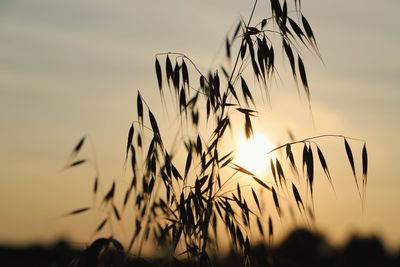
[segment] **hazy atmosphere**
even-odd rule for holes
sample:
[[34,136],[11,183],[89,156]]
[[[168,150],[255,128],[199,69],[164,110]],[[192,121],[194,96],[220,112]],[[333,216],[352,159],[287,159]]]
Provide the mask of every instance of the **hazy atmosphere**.
[[[22,244],[35,241],[45,242],[64,237],[81,244],[93,241],[93,233],[101,217],[96,212],[76,217],[63,217],[66,212],[92,204],[93,170],[84,165],[72,170],[62,170],[73,148],[83,135],[90,135],[92,143],[82,152],[90,158],[95,150],[102,178],[110,183],[114,179],[123,181],[126,175],[123,170],[127,132],[136,114],[136,99],[138,89],[157,115],[161,131],[167,134],[169,127],[179,127],[179,122],[167,116],[159,98],[154,65],[155,54],[162,52],[181,52],[194,60],[199,67],[205,70],[218,67],[219,61],[224,54],[224,42],[226,33],[233,30],[239,18],[247,19],[251,11],[252,1],[94,1],[62,0],[12,1],[4,0],[0,3],[0,208],[0,243]],[[302,1],[302,10],[312,24],[324,64],[315,56],[305,53],[311,96],[311,112],[304,94],[299,96],[290,73],[290,66],[284,62],[282,72],[270,89],[270,102],[261,100],[258,106],[261,116],[253,121],[255,131],[264,135],[273,146],[288,142],[288,129],[299,139],[322,134],[340,134],[365,140],[368,148],[369,166],[366,208],[363,212],[341,139],[324,139],[336,194],[324,177],[316,181],[315,194],[316,229],[327,234],[332,242],[343,242],[350,233],[375,234],[383,238],[388,247],[397,249],[400,245],[400,173],[398,152],[400,148],[400,54],[398,50],[400,43],[399,18],[400,2],[396,0],[316,1]],[[355,161],[360,162],[361,146],[354,142]],[[294,227],[294,223],[289,220],[282,223],[281,233]],[[240,140],[241,130],[232,134],[235,140]],[[276,55],[276,62],[283,62],[284,55]],[[269,8],[263,2],[259,8]]]

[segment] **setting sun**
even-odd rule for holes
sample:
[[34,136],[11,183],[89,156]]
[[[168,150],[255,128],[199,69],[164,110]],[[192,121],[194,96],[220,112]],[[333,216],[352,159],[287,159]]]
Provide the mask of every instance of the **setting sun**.
[[243,136],[239,137],[237,145],[236,156],[236,160],[239,165],[250,171],[258,176],[262,176],[265,175],[269,165],[269,161],[270,155],[267,155],[267,152],[274,148],[273,144],[268,140],[266,136],[256,131],[251,139],[247,139]]

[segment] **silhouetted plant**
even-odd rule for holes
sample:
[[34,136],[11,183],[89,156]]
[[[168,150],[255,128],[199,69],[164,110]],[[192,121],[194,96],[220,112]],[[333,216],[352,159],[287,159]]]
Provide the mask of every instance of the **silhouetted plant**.
[[[272,178],[269,182],[234,162],[234,151],[224,153],[221,144],[233,123],[231,117],[237,113],[245,119],[243,124],[246,137],[250,138],[253,133],[252,118],[257,116],[256,100],[253,95],[255,91],[247,81],[252,78],[268,98],[271,84],[277,72],[276,53],[282,51],[289,63],[294,81],[301,87],[310,105],[310,93],[302,51],[304,48],[321,58],[311,26],[301,10],[301,0],[294,0],[291,9],[286,1],[270,0],[270,13],[258,23],[253,23],[253,16],[259,2],[255,0],[248,22],[240,20],[234,31],[226,37],[226,60],[217,69],[206,72],[200,69],[189,56],[179,53],[160,53],[155,55],[155,70],[160,96],[166,105],[175,105],[183,126],[176,131],[185,152],[168,149],[155,115],[139,92],[137,96],[137,119],[130,125],[125,154],[125,164],[129,159],[132,177],[120,208],[115,203],[115,180],[97,205],[106,210],[106,217],[98,224],[97,233],[113,220],[119,221],[126,207],[131,204],[133,211],[133,231],[127,250],[139,254],[144,244],[150,240],[155,240],[157,244],[169,246],[171,256],[185,255],[201,265],[210,265],[210,254],[218,249],[219,227],[225,228],[233,250],[243,253],[245,262],[249,263],[249,251],[253,241],[250,230],[256,227],[262,237],[272,242],[275,214],[265,208],[264,201],[254,188],[243,188],[238,181],[239,176],[245,175],[257,182],[274,205],[279,218],[285,213],[282,202],[294,203],[300,216],[307,220],[313,217],[313,195],[314,175],[317,164],[321,167],[330,183],[334,185],[326,160],[318,142],[322,137],[343,138],[346,152],[360,197],[364,204],[367,181],[367,151],[364,141],[340,135],[323,135],[292,141],[266,152],[266,156],[278,150],[283,152],[281,158],[270,159]],[[357,176],[353,155],[349,140],[364,142],[362,153],[362,170],[361,187]],[[75,160],[86,139],[84,136],[73,150],[68,168],[85,163],[85,160]],[[99,177],[97,167],[93,190],[93,194],[98,194]],[[86,212],[94,207],[86,207],[71,212],[70,215]],[[308,190],[300,190],[300,179],[306,180]],[[184,153],[184,164],[179,164],[177,158],[179,153]],[[211,132],[203,129],[203,124],[213,128]],[[251,191],[251,195],[244,196],[243,190]],[[298,156],[293,150],[302,150],[302,155]],[[237,182],[233,191],[231,184]],[[169,92],[172,98],[164,97]],[[298,167],[299,161],[302,168],[301,172]],[[285,170],[290,168],[291,176]],[[309,194],[311,201],[306,200]]]

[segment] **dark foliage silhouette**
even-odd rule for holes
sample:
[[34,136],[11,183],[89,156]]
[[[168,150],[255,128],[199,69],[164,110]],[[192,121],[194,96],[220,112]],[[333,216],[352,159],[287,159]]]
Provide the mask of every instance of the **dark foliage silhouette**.
[[[248,21],[239,20],[234,31],[227,35],[225,44],[226,56],[217,69],[201,70],[189,56],[179,53],[160,53],[155,55],[155,73],[160,96],[167,108],[174,106],[181,124],[176,133],[178,144],[171,149],[162,134],[175,129],[162,129],[155,113],[138,91],[136,103],[137,118],[129,125],[125,153],[125,166],[130,166],[131,179],[127,187],[114,181],[99,201],[92,206],[74,210],[68,215],[76,215],[96,208],[104,211],[104,217],[97,226],[96,232],[104,231],[105,227],[110,227],[112,236],[112,222],[122,220],[126,210],[133,210],[132,223],[133,227],[127,251],[140,255],[145,243],[152,243],[167,250],[172,261],[182,257],[201,266],[210,266],[216,259],[212,255],[218,255],[218,239],[228,239],[232,251],[240,254],[246,265],[251,264],[251,252],[256,241],[251,233],[257,233],[261,240],[273,242],[274,224],[283,219],[293,207],[304,221],[311,223],[314,217],[313,200],[315,173],[317,168],[321,168],[332,185],[333,181],[319,140],[328,137],[342,140],[360,198],[363,204],[366,196],[368,160],[366,146],[364,141],[336,134],[330,134],[293,140],[264,153],[266,157],[274,152],[281,152],[282,156],[270,159],[271,177],[270,182],[235,162],[235,151],[225,151],[222,144],[233,125],[241,123],[247,139],[253,136],[253,118],[258,115],[256,94],[258,90],[269,99],[269,91],[279,72],[278,56],[281,52],[288,62],[299,93],[305,95],[311,110],[311,93],[307,76],[304,54],[306,50],[321,58],[313,31],[301,8],[301,0],[288,1],[266,0],[269,10],[259,22],[252,22],[259,2],[255,0]],[[70,168],[85,164],[92,160],[77,158],[88,137],[83,137],[75,147],[66,166]],[[362,142],[362,177],[358,177],[352,146],[352,142]],[[99,196],[98,188],[101,181],[97,165],[94,160],[95,175],[92,194]],[[116,186],[124,186],[125,193],[121,206],[117,205]],[[243,176],[252,179],[258,188],[245,187],[238,179]],[[96,245],[97,241],[91,246],[98,255],[103,248]],[[274,210],[265,209],[265,202],[273,203]],[[319,247],[310,247],[309,253],[319,253]],[[102,244],[110,245],[109,240],[104,239]],[[243,118],[239,122],[233,116]]]
[[[362,237],[356,236],[350,237],[347,243],[341,247],[334,247],[329,244],[322,235],[302,229],[290,233],[287,238],[273,248],[260,244],[252,247],[249,255],[253,266],[299,267],[314,266],[339,267],[369,266],[392,267],[400,266],[400,249],[395,253],[389,253],[385,248],[378,237]],[[15,267],[36,266],[41,267],[94,266],[152,267],[157,266],[194,266],[190,262],[186,261],[179,262],[167,259],[154,258],[149,261],[127,254],[122,254],[113,241],[104,239],[97,240],[85,250],[81,251],[71,247],[64,241],[48,247],[38,246],[19,248],[12,248],[0,246],[0,260],[2,266]],[[215,263],[216,267],[229,267],[242,266],[242,256],[233,251],[227,255],[219,257]],[[96,250],[101,248],[95,265],[86,262],[90,250]]]

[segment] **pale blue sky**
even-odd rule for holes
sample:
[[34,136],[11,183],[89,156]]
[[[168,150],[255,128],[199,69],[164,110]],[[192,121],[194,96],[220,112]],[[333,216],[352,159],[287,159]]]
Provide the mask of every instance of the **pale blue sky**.
[[[84,134],[89,133],[95,142],[103,175],[111,179],[121,175],[126,132],[134,116],[136,92],[140,90],[156,110],[159,104],[154,71],[154,54],[167,51],[184,52],[204,69],[208,68],[223,44],[225,34],[241,15],[247,18],[252,1],[121,1],[117,3],[108,1],[7,1],[3,0],[0,5],[0,208],[2,215],[0,230],[0,241],[23,242],[30,240],[49,240],[63,234],[70,235],[77,241],[87,242],[96,223],[96,216],[70,219],[58,219],[64,212],[90,203],[91,170],[83,168],[81,172],[59,172],[76,141]],[[400,59],[399,2],[395,0],[317,1],[303,1],[303,11],[312,23],[326,66],[310,55],[306,56],[311,87],[314,118],[313,124],[304,99],[299,99],[292,81],[278,82],[271,92],[272,106],[262,110],[269,124],[260,126],[260,130],[267,131],[274,141],[284,137],[287,128],[291,128],[299,138],[322,133],[338,133],[366,139],[370,155],[370,178],[366,214],[362,215],[351,175],[344,157],[338,156],[333,159],[338,178],[337,199],[332,193],[326,194],[323,184],[317,211],[318,226],[337,240],[352,231],[381,234],[392,247],[400,245],[399,217],[400,199],[397,192],[400,187],[400,174],[398,157],[400,129]]]

